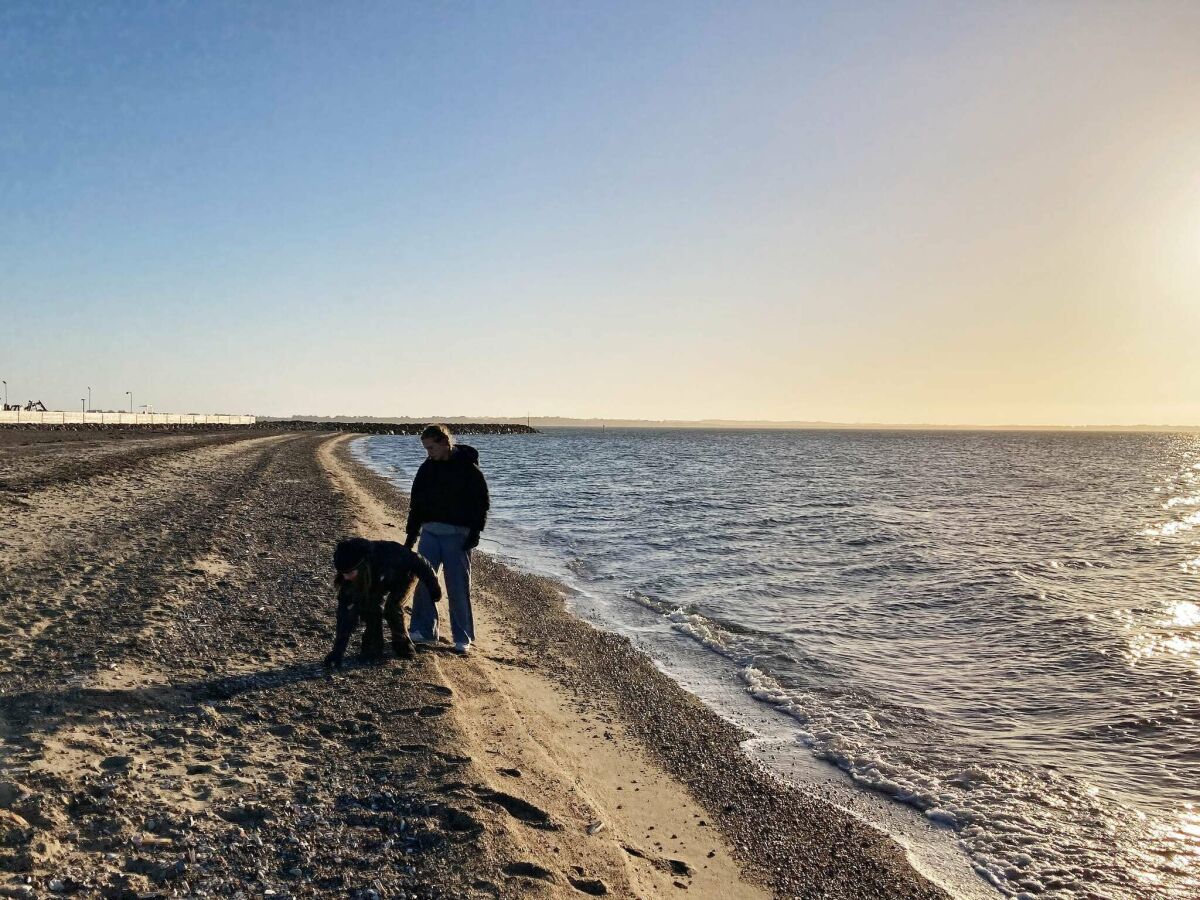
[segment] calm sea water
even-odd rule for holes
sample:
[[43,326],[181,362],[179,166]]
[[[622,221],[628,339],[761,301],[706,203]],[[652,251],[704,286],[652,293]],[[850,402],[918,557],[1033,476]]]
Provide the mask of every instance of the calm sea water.
[[[610,627],[619,629],[652,612],[674,636],[685,635],[736,673],[737,689],[791,717],[797,746],[841,768],[863,786],[921,810],[932,826],[952,832],[977,873],[1005,895],[1034,897],[1195,898],[1200,890],[1200,434],[669,431],[560,429],[534,437],[474,436],[493,494],[492,549],[565,579],[581,591],[609,598]],[[358,443],[363,459],[405,488],[424,455],[415,437],[376,437]]]

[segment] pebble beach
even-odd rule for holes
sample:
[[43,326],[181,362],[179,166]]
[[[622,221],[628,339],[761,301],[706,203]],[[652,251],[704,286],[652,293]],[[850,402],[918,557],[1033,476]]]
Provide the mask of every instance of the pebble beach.
[[348,455],[353,434],[257,430],[159,434],[0,432],[0,896],[465,898],[472,897],[688,897],[934,898],[947,896],[919,875],[891,839],[813,794],[785,784],[756,765],[739,747],[746,737],[664,675],[622,637],[597,630],[566,612],[561,584],[506,567],[485,553],[475,553],[477,646],[463,659],[444,646],[422,649],[415,660],[352,666],[331,676],[319,669],[333,629],[329,555],[340,536],[402,539],[406,497]]

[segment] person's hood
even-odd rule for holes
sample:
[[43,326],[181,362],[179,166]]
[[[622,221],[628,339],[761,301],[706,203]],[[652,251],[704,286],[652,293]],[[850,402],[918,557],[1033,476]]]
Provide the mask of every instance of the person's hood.
[[369,541],[360,537],[356,537],[341,541],[336,546],[333,557],[333,563],[335,570],[339,573],[345,573],[362,563],[370,555],[371,545]]
[[451,454],[451,460],[469,464],[478,465],[479,457],[478,451],[473,446],[462,444],[456,444],[453,448]]

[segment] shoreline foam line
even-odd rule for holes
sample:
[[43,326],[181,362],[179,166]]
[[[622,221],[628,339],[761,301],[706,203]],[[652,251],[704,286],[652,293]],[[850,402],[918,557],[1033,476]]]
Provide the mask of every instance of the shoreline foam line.
[[[632,718],[646,714],[645,698],[627,694],[658,694],[665,708],[632,730],[641,743],[693,792],[735,843],[750,847],[750,855],[775,879],[788,876],[788,863],[763,845],[762,824],[776,820],[802,855],[847,854],[847,841],[828,842],[831,834],[853,835],[855,848],[869,848],[867,855],[889,875],[868,896],[945,896],[922,875],[960,896],[992,897],[997,895],[977,878],[947,832],[940,834],[914,812],[857,788],[835,785],[846,775],[814,758],[811,764],[821,770],[807,779],[785,780],[780,772],[767,769],[764,754],[751,749],[762,737],[703,701],[695,685],[683,681],[627,638],[582,619],[563,600],[569,589],[559,582],[506,566],[485,553],[476,555],[478,582],[485,586],[488,605],[530,624],[530,632],[523,635],[523,648],[553,653],[556,639],[561,641],[563,658],[553,671],[560,680],[570,682],[588,670],[597,644],[624,665],[615,669],[610,658],[605,679],[593,679],[594,688],[606,687],[619,712]],[[403,489],[363,459],[354,442],[344,455],[390,505],[405,505]],[[731,774],[727,780],[716,776],[706,754],[719,758]],[[768,708],[740,692],[761,718],[770,720]],[[793,896],[778,880],[773,882],[780,896]],[[675,715],[692,727],[692,732],[672,720]],[[740,783],[741,791],[730,793],[729,781]],[[877,824],[881,818],[890,822],[888,832]],[[924,845],[928,836],[936,849],[931,853]],[[864,885],[858,882],[851,895],[860,894]],[[809,867],[801,861],[793,875]],[[722,802],[733,795],[739,802]]]

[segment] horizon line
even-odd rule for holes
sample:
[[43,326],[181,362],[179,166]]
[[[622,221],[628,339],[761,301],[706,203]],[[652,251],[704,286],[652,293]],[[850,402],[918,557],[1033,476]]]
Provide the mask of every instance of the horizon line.
[[1200,431],[1200,424],[1141,423],[1131,424],[1073,424],[886,422],[842,422],[822,420],[775,420],[712,418],[702,419],[655,419],[600,417],[540,416],[397,416],[293,414],[289,416],[259,416],[260,419],[277,420],[372,421],[376,422],[415,423],[419,422],[540,424],[544,427],[588,427],[611,426],[615,427],[740,428],[759,428],[785,430],[824,429],[869,430],[977,430],[1118,431]]

